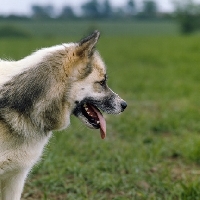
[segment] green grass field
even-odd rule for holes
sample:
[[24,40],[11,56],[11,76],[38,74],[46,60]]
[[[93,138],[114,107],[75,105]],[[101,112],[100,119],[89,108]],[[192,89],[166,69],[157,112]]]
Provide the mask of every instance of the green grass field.
[[[195,200],[200,199],[200,80],[200,39],[198,35],[185,37],[174,34],[157,34],[155,29],[155,35],[148,36],[144,34],[131,36],[131,34],[120,36],[120,34],[113,35],[107,34],[103,31],[103,35],[99,41],[98,48],[107,65],[109,78],[108,85],[128,102],[128,108],[120,115],[116,116],[106,115],[107,121],[107,138],[101,141],[99,131],[90,130],[82,125],[76,118],[72,116],[71,126],[65,131],[55,133],[46,149],[42,160],[33,170],[28,179],[23,194],[23,199],[30,200],[40,199],[45,200],[139,200]],[[27,55],[38,48],[79,39],[78,35],[73,36],[63,37],[19,39],[0,39],[0,57],[18,59]]]
[[135,35],[139,36],[144,35],[142,36],[157,35],[177,35],[178,31],[178,25],[173,21],[158,21],[154,22],[148,21],[120,21],[116,20],[108,21],[90,21],[84,20],[86,21],[31,21],[33,22],[27,21],[0,21],[0,29],[5,26],[14,27],[20,28],[20,29],[25,31],[35,37],[44,37],[50,39],[54,38],[55,36],[60,37],[72,36],[81,37],[86,34],[96,29],[101,30],[102,35],[111,36],[131,36]]

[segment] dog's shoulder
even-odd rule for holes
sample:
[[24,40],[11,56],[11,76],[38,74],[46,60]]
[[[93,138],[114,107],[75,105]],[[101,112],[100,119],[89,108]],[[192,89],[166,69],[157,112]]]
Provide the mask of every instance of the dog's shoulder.
[[4,84],[5,82],[9,81],[11,77],[18,73],[20,69],[16,67],[16,63],[13,61],[0,60],[0,86]]

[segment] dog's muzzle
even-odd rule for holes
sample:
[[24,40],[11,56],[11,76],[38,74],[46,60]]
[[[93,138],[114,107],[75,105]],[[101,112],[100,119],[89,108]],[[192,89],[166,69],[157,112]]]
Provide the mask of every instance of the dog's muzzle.
[[86,98],[79,102],[76,102],[76,106],[73,112],[73,114],[77,117],[90,128],[100,129],[101,138],[104,139],[106,136],[106,121],[101,112],[101,111],[106,113],[109,114],[118,114],[122,112],[126,109],[127,105],[127,103],[116,94],[114,92],[110,92],[110,94],[100,99],[95,99],[91,97]]

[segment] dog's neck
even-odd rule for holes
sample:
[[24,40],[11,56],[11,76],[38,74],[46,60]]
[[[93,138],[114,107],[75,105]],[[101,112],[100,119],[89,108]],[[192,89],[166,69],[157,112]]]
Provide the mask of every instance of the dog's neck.
[[[61,46],[50,49],[44,49],[17,62],[17,66],[23,66],[27,63],[31,63],[32,66],[26,67],[22,73],[20,67],[20,73],[14,76],[2,86],[0,88],[1,93],[0,100],[0,106],[1,110],[0,117],[3,119],[4,123],[7,123],[9,128],[21,135],[33,135],[33,133],[42,134],[46,134],[53,130],[65,128],[69,123],[70,111],[70,106],[67,100],[67,92],[69,85],[66,81],[66,75],[63,67],[63,63],[66,57],[66,48]],[[42,59],[36,62],[31,62],[39,55]]]

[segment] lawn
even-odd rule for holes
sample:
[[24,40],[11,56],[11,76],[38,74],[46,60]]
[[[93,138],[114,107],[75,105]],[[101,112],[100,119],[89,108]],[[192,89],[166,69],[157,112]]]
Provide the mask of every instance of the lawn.
[[93,20],[93,21],[84,20],[80,21],[67,21],[69,20],[61,21],[39,21],[0,21],[0,33],[2,27],[8,27],[20,29],[22,31],[24,31],[35,37],[44,37],[50,40],[56,36],[61,37],[72,36],[81,37],[92,31],[96,29],[101,30],[102,34],[108,36],[131,36],[135,35],[139,36],[144,35],[142,36],[157,35],[177,35],[178,31],[178,27],[176,23],[172,20],[160,21],[142,21],[134,20],[126,21],[122,20],[98,21]]
[[[72,116],[71,125],[66,131],[56,132],[46,148],[41,161],[32,171],[27,181],[23,195],[23,200],[63,200],[67,199],[72,200],[127,200],[131,199],[136,200],[190,200],[200,199],[200,86],[199,82],[200,72],[200,47],[198,35],[185,37],[176,35],[148,36],[126,36],[103,34],[98,44],[98,48],[106,63],[109,77],[108,82],[111,88],[127,101],[128,106],[124,113],[116,116],[106,115],[107,123],[107,136],[106,140],[101,140],[99,131],[90,130],[82,125],[80,121]],[[73,40],[78,41],[78,36],[70,37],[42,38],[18,39],[0,39],[0,57],[18,59],[30,53],[35,49]]]

